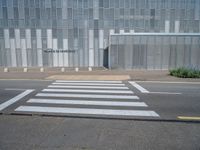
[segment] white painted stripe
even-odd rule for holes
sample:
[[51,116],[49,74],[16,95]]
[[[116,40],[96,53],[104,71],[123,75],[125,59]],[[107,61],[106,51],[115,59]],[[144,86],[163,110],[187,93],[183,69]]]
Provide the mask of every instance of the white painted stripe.
[[140,91],[142,92],[140,93],[148,93],[150,92],[138,84],[134,82],[129,81],[129,83],[139,90]]
[[54,104],[70,104],[74,105],[72,104],[79,105],[94,105],[111,106],[125,106],[142,107],[147,107],[147,105],[143,102],[125,102],[109,101],[93,101],[77,100],[68,100],[52,99],[31,99],[26,102],[31,103],[37,103]]
[[0,111],[1,111],[6,108],[12,104],[16,102],[27,95],[34,91],[35,90],[29,90],[31,89],[27,90],[18,95],[11,99],[5,102],[0,105]]
[[181,95],[182,93],[169,92],[148,92],[151,94],[162,94],[175,95]]
[[[22,89],[16,88],[15,88],[5,88],[5,90],[13,90],[20,91],[24,91],[28,89]],[[33,89],[29,89],[30,90],[35,90]]]
[[133,94],[133,91],[127,90],[116,90],[118,91],[114,90],[84,90],[70,89],[44,89],[41,91],[48,92],[67,92],[82,93],[110,93],[114,94],[114,93],[118,94],[116,93],[123,94]]
[[156,112],[152,111],[138,110],[124,110],[106,109],[97,109],[79,108],[72,108],[54,107],[49,107],[31,106],[21,106],[14,110],[16,111],[35,112],[48,113],[57,113],[80,114],[97,115],[106,115],[123,116],[138,116],[155,117],[159,117],[159,116]]
[[47,87],[52,88],[66,88],[81,89],[81,88],[88,89],[128,89],[130,88],[123,86],[125,87],[119,87],[105,86],[71,86],[57,85],[50,85]]
[[92,80],[83,80],[85,81],[81,80],[56,80],[56,82],[61,82],[74,83],[122,83],[122,81],[106,81],[100,80],[102,81]]
[[100,85],[105,86],[126,86],[123,84],[114,84],[104,83],[106,84],[100,83],[59,83],[55,82],[57,83],[53,83],[51,84],[58,85],[97,85],[102,86]]
[[98,95],[94,94],[96,95],[92,94],[65,94],[49,93],[39,93],[35,96],[48,97],[67,97],[82,98],[101,98],[105,99],[109,98],[116,99],[139,99],[139,97],[131,95]]
[[166,81],[138,81],[136,82],[147,83],[165,83],[169,84],[167,83],[180,84],[200,84],[200,82],[195,81],[197,82],[180,82]]

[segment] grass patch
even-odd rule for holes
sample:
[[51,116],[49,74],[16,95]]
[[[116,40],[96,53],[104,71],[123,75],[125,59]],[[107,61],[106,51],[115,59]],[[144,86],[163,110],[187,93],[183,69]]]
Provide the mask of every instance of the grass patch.
[[195,69],[191,69],[182,67],[180,68],[169,70],[170,74],[170,75],[182,78],[200,78],[200,70]]

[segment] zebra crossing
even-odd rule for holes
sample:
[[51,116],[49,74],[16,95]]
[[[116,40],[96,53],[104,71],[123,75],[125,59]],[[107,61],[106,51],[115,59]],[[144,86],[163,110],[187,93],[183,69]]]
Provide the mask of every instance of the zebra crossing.
[[25,104],[20,106],[15,109],[15,112],[44,114],[48,114],[72,116],[79,116],[88,117],[92,116],[99,117],[103,116],[106,117],[118,117],[122,118],[131,117],[160,117],[156,112],[152,110],[148,110],[148,105],[140,100],[140,98],[121,81],[78,81],[56,80],[38,93],[34,97],[27,100]]

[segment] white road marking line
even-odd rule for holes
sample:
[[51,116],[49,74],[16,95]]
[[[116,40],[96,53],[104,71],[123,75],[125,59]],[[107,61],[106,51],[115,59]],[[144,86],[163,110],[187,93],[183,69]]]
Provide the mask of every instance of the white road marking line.
[[52,81],[54,80],[42,79],[0,79],[0,81],[20,81],[18,80],[23,81],[33,81],[31,80],[38,81],[42,81],[47,82]]
[[144,82],[149,83],[169,83],[182,84],[200,84],[200,82],[180,82],[166,81],[136,81],[140,83],[141,82],[142,83],[146,83]]
[[57,85],[50,85],[47,87],[54,88],[70,88],[79,89],[83,88],[88,89],[128,89],[130,88],[123,86],[125,87],[118,87],[104,86],[71,86]]
[[142,102],[126,102],[110,101],[95,101],[79,100],[67,100],[51,99],[31,99],[26,102],[31,103],[37,103],[54,104],[68,104],[85,105],[94,105],[111,106],[126,106],[143,107],[147,107],[146,103]]
[[111,84],[107,83],[59,83],[55,82],[57,83],[51,83],[54,85],[90,85],[94,86],[92,85],[97,86],[97,85],[100,86],[126,86],[123,84],[113,84],[109,83]]
[[133,91],[127,90],[121,90],[115,91],[117,90],[83,90],[69,89],[44,89],[41,91],[46,92],[65,92],[80,93],[110,93],[114,94],[114,93],[118,94],[116,93],[123,94],[133,94]]
[[74,83],[122,83],[122,81],[110,81],[104,80],[106,81],[100,80],[102,81],[92,80],[56,80],[56,82],[61,82]]
[[35,90],[30,89],[28,90],[27,90],[18,95],[11,99],[1,104],[0,105],[0,111],[1,111],[6,108],[12,104],[16,102],[27,95],[34,91]]
[[66,97],[81,98],[100,98],[105,99],[109,98],[114,99],[139,99],[139,97],[138,96],[128,95],[98,95],[94,94],[96,95],[92,94],[65,94],[49,93],[39,93],[35,96],[46,97]]
[[129,81],[129,83],[139,90],[141,93],[148,93],[150,92],[138,84],[134,82]]
[[183,93],[179,93],[167,92],[148,92],[151,94],[163,94],[176,95],[181,95]]
[[[22,89],[16,88],[15,88],[5,88],[5,90],[13,90],[20,91],[24,91],[28,89]],[[29,89],[30,90],[35,90],[33,89]]]
[[138,110],[124,110],[106,109],[97,109],[79,108],[72,108],[54,107],[49,107],[31,106],[21,106],[14,110],[16,111],[29,112],[33,112],[50,113],[57,113],[74,114],[81,114],[98,115],[106,115],[123,116],[136,116],[153,117],[159,117],[159,116],[156,112],[152,111]]

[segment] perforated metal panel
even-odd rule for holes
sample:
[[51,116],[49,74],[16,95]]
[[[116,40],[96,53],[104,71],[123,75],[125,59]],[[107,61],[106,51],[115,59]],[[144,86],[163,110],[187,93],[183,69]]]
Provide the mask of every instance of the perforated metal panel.
[[110,62],[109,67],[112,69],[156,69],[160,70],[181,67],[185,67],[200,68],[200,34],[172,34],[158,33],[160,34],[152,33],[137,33],[133,34],[112,34],[110,37],[110,47],[109,45],[110,59],[109,57]]
[[[108,46],[108,42],[109,33],[145,32],[160,33],[158,32],[177,33],[196,33],[200,32],[200,0],[111,0],[0,0],[0,39],[1,43],[0,48],[0,66],[10,66],[23,67],[28,66],[32,67],[36,66],[57,67],[84,67],[93,66],[97,67],[103,65],[104,51]],[[154,69],[168,68],[173,67],[191,62],[195,64],[196,60],[191,59],[192,56],[196,57],[195,53],[191,52],[191,58],[182,60],[182,55],[190,55],[190,47],[187,43],[186,49],[181,56],[176,56],[177,51],[181,53],[181,47],[176,48],[173,44],[169,46],[165,45],[158,45],[163,39],[141,36],[138,40],[136,36],[132,38],[134,44],[129,44],[130,41],[122,42],[116,50],[118,59],[117,63],[120,68],[133,69],[139,69],[143,68]],[[74,52],[62,52],[62,50],[74,50]],[[171,62],[164,56],[170,55]],[[44,52],[48,49],[58,52]],[[192,40],[194,49],[196,42]],[[124,48],[126,52],[120,50]],[[120,62],[125,59],[125,62]],[[156,57],[160,55],[163,57]]]

